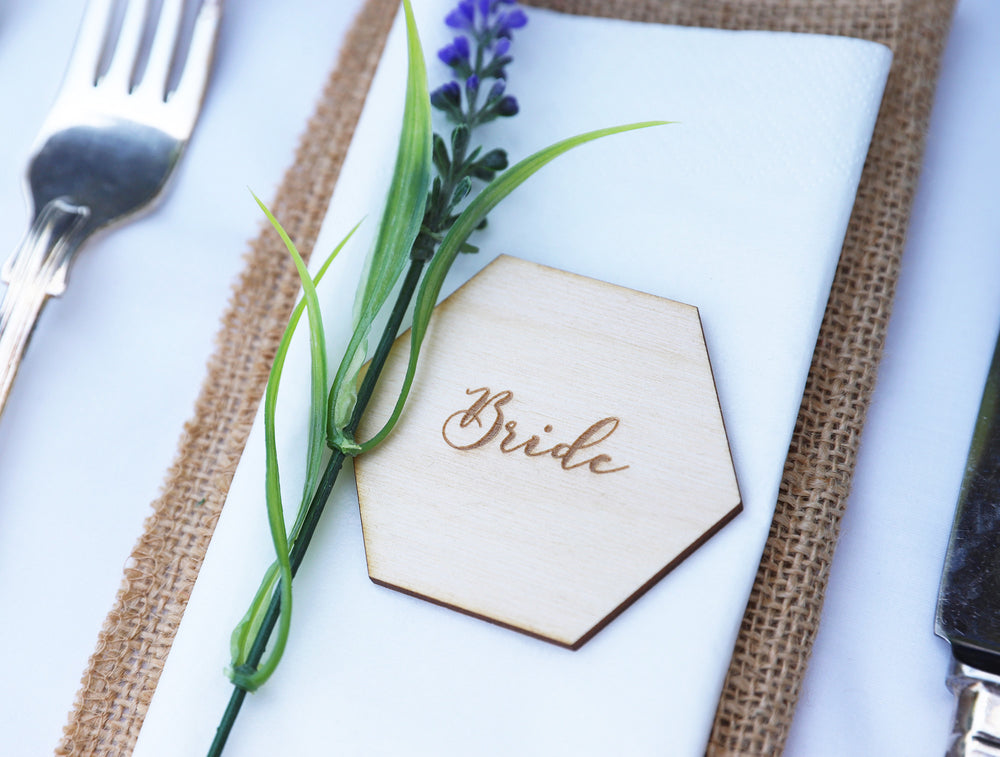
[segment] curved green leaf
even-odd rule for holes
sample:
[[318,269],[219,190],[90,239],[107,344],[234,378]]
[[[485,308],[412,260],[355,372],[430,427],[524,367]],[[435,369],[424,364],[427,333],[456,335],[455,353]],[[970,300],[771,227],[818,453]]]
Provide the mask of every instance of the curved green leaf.
[[[304,261],[286,231],[260,199],[254,194],[255,200],[283,241],[296,267],[303,290],[303,299],[295,308],[283,335],[271,369],[276,385],[280,378],[291,337],[298,323],[304,306],[309,312],[311,364],[311,399],[309,440],[307,457],[306,490],[312,487],[318,478],[322,448],[321,443],[324,426],[323,403],[325,399],[327,384],[327,357],[322,315],[314,283],[308,273]],[[325,262],[322,273],[352,234],[353,229]]]
[[278,385],[281,371],[273,365],[266,389],[264,404],[265,464],[265,499],[269,527],[277,558],[281,604],[276,636],[267,656],[254,672],[245,670],[238,664],[231,672],[231,679],[235,685],[248,691],[255,691],[275,670],[287,643],[292,606],[292,575],[289,546],[285,525],[281,496],[275,434],[275,414]]
[[406,372],[394,409],[382,429],[366,442],[359,444],[360,452],[368,451],[385,439],[398,421],[412,384],[422,343],[445,277],[455,258],[461,251],[470,235],[497,204],[540,168],[571,149],[599,138],[628,131],[671,123],[666,121],[649,121],[596,130],[563,140],[537,152],[513,166],[491,182],[470,202],[443,239],[429,266],[417,296],[411,332],[410,354]]
[[[279,343],[266,386],[264,409],[266,459],[265,478],[265,495],[269,525],[277,557],[276,561],[267,571],[247,612],[233,631],[230,641],[232,657],[231,679],[237,685],[249,691],[255,690],[270,677],[279,662],[285,646],[290,625],[291,603],[291,574],[289,541],[296,538],[304,517],[306,506],[319,478],[323,445],[326,380],[326,360],[325,339],[316,287],[337,255],[357,229],[360,223],[351,230],[326,259],[314,278],[310,277],[299,252],[286,232],[267,207],[254,195],[255,199],[285,244],[296,266],[304,292],[303,298],[295,307]],[[305,309],[309,315],[311,358],[311,405],[307,466],[302,498],[296,519],[290,533],[286,531],[281,497],[274,428],[278,390],[290,342]],[[277,638],[266,660],[254,671],[241,670],[264,617],[270,597],[280,580],[281,604]]]
[[403,0],[406,21],[408,54],[408,72],[403,120],[394,172],[376,239],[357,293],[355,307],[355,326],[349,345],[335,377],[329,400],[327,427],[328,442],[332,442],[349,421],[356,398],[357,375],[365,361],[368,335],[373,323],[405,268],[410,251],[420,229],[426,200],[431,181],[432,147],[431,109],[425,64],[410,2]]

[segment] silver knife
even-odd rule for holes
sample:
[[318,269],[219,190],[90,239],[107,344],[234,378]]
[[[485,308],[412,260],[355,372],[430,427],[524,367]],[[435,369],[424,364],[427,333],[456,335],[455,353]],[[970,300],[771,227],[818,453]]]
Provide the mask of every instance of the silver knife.
[[1000,757],[1000,343],[998,339],[987,379],[962,482],[939,590],[935,631],[951,644],[954,664],[946,682],[957,698],[955,721],[947,757]]

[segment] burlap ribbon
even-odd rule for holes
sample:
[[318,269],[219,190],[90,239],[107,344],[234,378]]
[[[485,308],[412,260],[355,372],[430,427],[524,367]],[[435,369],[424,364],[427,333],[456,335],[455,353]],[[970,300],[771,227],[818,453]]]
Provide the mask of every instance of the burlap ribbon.
[[[535,0],[535,4],[568,12],[683,25],[823,33],[865,38],[889,45],[895,57],[790,448],[776,512],[716,716],[708,754],[770,755],[782,752],[819,620],[825,587],[883,343],[918,176],[937,72],[955,0]],[[298,290],[298,280],[276,235],[262,232],[252,243],[221,328],[195,412],[181,436],[178,454],[124,573],[123,586],[99,636],[57,755],[130,755],[257,411],[274,351]],[[271,207],[304,252],[312,249],[397,5],[397,0],[368,0],[345,40],[342,52]]]

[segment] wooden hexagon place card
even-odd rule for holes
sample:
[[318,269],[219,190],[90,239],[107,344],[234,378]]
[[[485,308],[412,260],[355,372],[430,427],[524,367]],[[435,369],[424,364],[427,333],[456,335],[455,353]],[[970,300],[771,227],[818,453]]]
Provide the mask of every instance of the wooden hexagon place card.
[[[574,649],[581,645],[740,511],[740,497],[698,311],[693,307],[502,255],[436,308],[411,394],[400,424],[386,443],[355,461],[369,573],[373,581]],[[396,345],[384,376],[384,386],[398,386],[405,368],[408,333]],[[395,398],[387,388],[375,400],[359,439],[378,428]]]

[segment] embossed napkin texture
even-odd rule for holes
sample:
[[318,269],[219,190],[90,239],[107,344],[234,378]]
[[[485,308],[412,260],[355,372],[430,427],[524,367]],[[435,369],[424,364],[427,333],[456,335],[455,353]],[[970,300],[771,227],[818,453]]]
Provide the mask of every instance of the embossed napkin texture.
[[[940,55],[954,0],[897,0],[817,3],[806,0],[731,2],[600,0],[551,0],[534,4],[568,12],[693,26],[828,33],[870,39],[890,46],[895,58],[817,347],[786,466],[776,513],[719,706],[709,749],[711,754],[774,754],[782,749],[819,618],[826,579],[885,332],[918,173]],[[178,455],[125,571],[122,589],[101,633],[58,754],[130,754],[254,419],[275,347],[296,296],[297,280],[275,236],[264,232],[251,244],[244,273],[236,284],[196,410],[181,439]],[[315,241],[396,6],[395,0],[369,0],[355,23],[272,207],[306,252]]]

